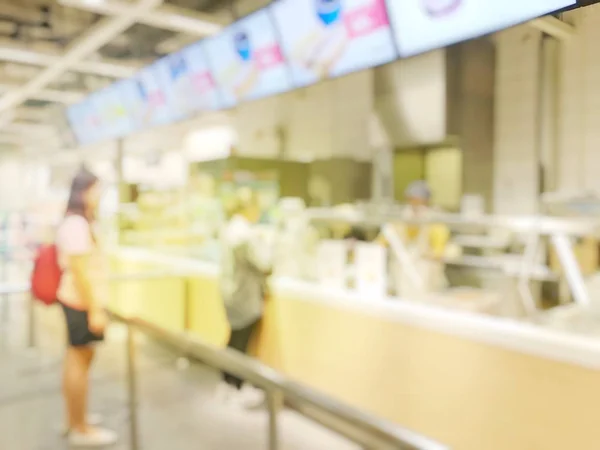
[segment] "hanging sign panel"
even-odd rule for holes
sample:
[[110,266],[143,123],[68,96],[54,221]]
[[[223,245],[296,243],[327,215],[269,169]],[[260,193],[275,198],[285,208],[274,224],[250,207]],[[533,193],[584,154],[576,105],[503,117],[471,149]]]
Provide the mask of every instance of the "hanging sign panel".
[[395,33],[395,39],[401,57],[407,57],[498,31],[575,4],[577,0],[527,0],[523,1],[497,0],[387,0],[389,16]]
[[282,43],[290,65],[295,85],[299,87],[308,85],[324,79],[338,76],[390,62],[397,57],[384,0],[279,0],[271,6],[272,13],[281,35]]
[[206,41],[206,50],[213,74],[221,90],[225,107],[231,107],[244,100],[251,100],[283,92],[292,88],[289,72],[270,16],[267,9],[263,9],[233,24],[217,36]]
[[119,138],[134,132],[133,122],[131,120],[124,99],[127,97],[124,91],[131,84],[126,81],[121,81],[91,95],[89,99],[91,102],[95,111],[97,111],[99,120],[99,139],[104,140]]
[[89,145],[101,139],[101,123],[99,115],[95,110],[92,103],[89,98],[84,101],[71,106],[67,111],[68,120],[75,136],[80,145]]
[[169,82],[169,66],[165,57],[150,66],[141,70],[133,80],[135,88],[127,106],[136,129],[145,129],[166,124],[171,123],[181,118],[182,114],[174,110],[172,106],[172,91]]
[[223,106],[219,91],[212,73],[208,65],[203,42],[198,42],[187,47],[181,51],[167,57],[172,95],[172,107],[180,114],[186,116],[198,112],[220,110]]

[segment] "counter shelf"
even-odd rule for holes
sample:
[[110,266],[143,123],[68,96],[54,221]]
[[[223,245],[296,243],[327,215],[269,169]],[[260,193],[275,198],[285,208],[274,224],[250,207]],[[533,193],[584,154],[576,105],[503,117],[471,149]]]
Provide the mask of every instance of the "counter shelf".
[[[444,224],[450,229],[452,236],[449,247],[455,250],[441,258],[448,268],[454,267],[499,272],[505,277],[514,280],[516,293],[525,317],[533,318],[542,312],[532,288],[532,284],[544,282],[559,283],[562,288],[561,303],[569,303],[571,299],[583,308],[589,307],[591,301],[580,266],[575,255],[573,243],[576,238],[600,235],[600,221],[587,219],[583,220],[565,219],[543,216],[524,216],[520,217],[494,216],[467,217],[455,214],[437,214],[424,219],[407,219],[392,207],[390,214],[366,205],[342,212],[323,208],[309,209],[306,213],[313,223],[347,223],[355,226],[380,227],[387,231],[387,237],[396,241],[392,246],[393,254],[411,275],[409,279],[418,286],[419,274],[415,267],[410,266],[410,260],[402,257],[403,251],[401,239],[393,239],[393,227],[384,227],[391,222],[414,226],[424,226],[432,224]],[[559,265],[558,269],[550,267],[547,263],[549,253],[555,255]],[[470,254],[473,248],[493,249],[492,253]]]
[[[543,321],[541,315],[530,321],[484,315],[438,307],[418,301],[403,301],[387,296],[369,295],[352,290],[331,288],[293,277],[275,277],[271,282],[271,299],[267,303],[260,331],[253,345],[253,352],[260,360],[287,375],[332,396],[449,443],[453,448],[478,449],[484,441],[486,450],[530,450],[530,444],[549,450],[568,448],[596,448],[597,430],[593,417],[600,395],[597,385],[600,368],[600,342],[589,328],[571,320]],[[166,255],[153,249],[115,247],[110,252],[123,271],[151,271],[161,267],[174,276],[152,281],[132,281],[121,285],[118,300],[125,303],[139,296],[145,300],[139,304],[146,320],[170,330],[183,330],[216,345],[225,345],[229,331],[218,291],[218,264],[181,255]]]

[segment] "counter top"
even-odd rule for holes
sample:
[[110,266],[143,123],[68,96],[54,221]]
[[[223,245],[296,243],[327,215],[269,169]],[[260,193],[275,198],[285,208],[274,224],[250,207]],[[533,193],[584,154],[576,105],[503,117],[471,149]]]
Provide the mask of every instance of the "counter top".
[[112,247],[108,249],[109,255],[114,256],[121,257],[126,259],[164,265],[168,265],[170,270],[176,272],[182,272],[182,275],[188,274],[200,273],[209,276],[218,276],[218,266],[213,263],[188,257],[170,255],[156,250],[133,247],[120,246],[118,247]]
[[[403,301],[394,297],[368,296],[354,291],[323,287],[317,284],[291,278],[278,278],[271,282],[274,295],[287,301],[305,301],[328,305],[334,308],[357,310],[364,314],[373,315],[389,321],[427,329],[543,358],[576,365],[595,370],[600,369],[600,339],[571,330],[547,328],[541,325],[507,318],[488,316],[443,308],[414,301]],[[214,264],[189,258],[165,255],[150,249],[120,247],[112,249],[111,254],[121,257],[168,265],[173,270],[181,271],[189,275],[198,274],[217,277],[219,268]]]

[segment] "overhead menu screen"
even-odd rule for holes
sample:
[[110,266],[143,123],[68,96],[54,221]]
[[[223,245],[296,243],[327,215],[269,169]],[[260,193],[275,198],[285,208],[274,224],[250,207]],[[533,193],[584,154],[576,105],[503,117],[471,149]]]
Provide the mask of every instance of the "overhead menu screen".
[[291,66],[295,86],[305,86],[326,78],[334,77],[390,62],[397,57],[384,0],[279,0],[271,5],[274,18],[280,32],[286,56]]
[[145,129],[170,123],[178,119],[178,114],[171,106],[171,87],[169,84],[169,69],[165,57],[150,66],[141,70],[133,79],[134,85],[133,96],[127,100],[131,103],[126,106],[130,113],[135,129]]
[[196,112],[217,110],[223,107],[219,91],[212,73],[209,68],[204,50],[203,43],[199,42],[192,45],[179,52],[167,57],[172,94],[172,108],[186,116]]
[[401,57],[407,57],[497,31],[575,4],[576,0],[525,0],[521,1],[495,0],[387,0],[389,16],[395,31],[395,38]]
[[132,86],[126,81],[121,81],[91,95],[88,100],[98,115],[98,124],[100,131],[101,139],[110,139],[123,137],[133,132],[134,128],[124,101],[127,98],[124,91]]
[[67,113],[69,123],[77,140],[80,145],[89,145],[101,139],[101,132],[99,116],[93,108],[92,102],[89,99],[72,106],[68,108]]
[[205,47],[213,74],[220,89],[225,107],[231,107],[243,100],[250,100],[286,91],[292,88],[290,76],[273,24],[267,10],[263,9],[233,24],[217,36],[205,41]]

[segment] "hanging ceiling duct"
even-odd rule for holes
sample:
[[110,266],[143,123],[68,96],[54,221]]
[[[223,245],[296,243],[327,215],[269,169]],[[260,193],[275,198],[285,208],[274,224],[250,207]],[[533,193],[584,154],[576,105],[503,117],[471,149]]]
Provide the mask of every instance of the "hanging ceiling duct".
[[447,120],[446,107],[446,56],[445,49],[441,49],[408,59],[399,61],[374,69],[375,107],[378,118],[393,146],[397,148],[437,144],[444,141],[447,132],[446,125]]

